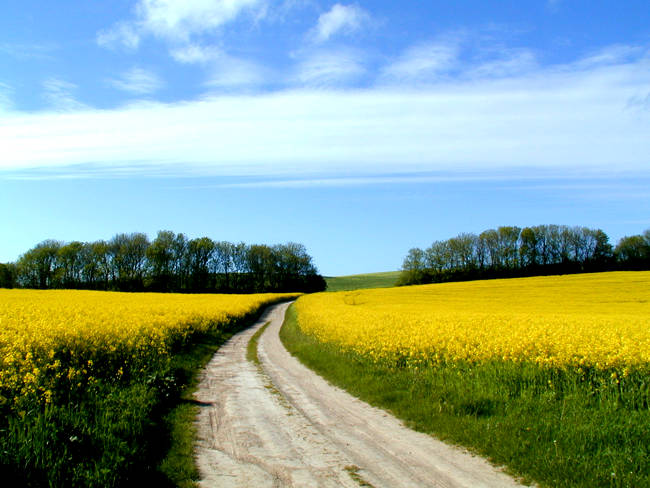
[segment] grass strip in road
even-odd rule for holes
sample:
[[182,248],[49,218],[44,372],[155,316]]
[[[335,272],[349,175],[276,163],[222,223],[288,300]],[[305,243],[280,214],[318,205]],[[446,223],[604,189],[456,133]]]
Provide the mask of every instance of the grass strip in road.
[[[548,371],[542,371],[537,365],[496,362],[478,367],[456,362],[417,369],[374,362],[363,356],[323,343],[301,331],[297,321],[295,309],[291,305],[279,335],[285,347],[303,363],[329,381],[370,404],[389,411],[413,429],[433,435],[440,439],[466,447],[521,477],[524,482],[536,481],[540,486],[585,487],[650,487],[650,410],[647,405],[630,408],[619,405],[615,398],[595,397],[587,384],[566,380],[562,389],[547,389]],[[564,377],[558,372],[557,380],[562,381]]]
[[260,360],[259,360],[257,347],[258,347],[259,338],[270,324],[270,322],[266,322],[265,324],[256,331],[250,339],[247,345],[247,352],[246,356],[248,361],[252,362],[260,368]]
[[[233,333],[223,333],[219,336],[207,337],[205,341],[196,344],[190,349],[178,355],[174,359],[181,377],[187,378],[180,400],[165,418],[167,428],[171,438],[170,447],[158,470],[175,486],[181,488],[196,488],[199,475],[194,456],[194,441],[196,437],[195,419],[198,415],[200,406],[194,399],[194,394],[198,387],[198,374],[207,364],[221,345],[232,337]],[[252,336],[247,345],[247,359],[261,368],[257,350],[259,338],[271,322],[267,322]]]
[[356,482],[362,487],[367,488],[376,488],[368,482],[359,474],[360,468],[355,465],[349,465],[344,468],[351,478]]
[[291,407],[285,398],[273,383],[269,377],[264,372],[258,354],[258,347],[259,339],[271,322],[269,321],[257,330],[250,339],[247,345],[247,352],[246,356],[248,361],[256,365],[258,372],[263,376],[264,386],[272,395],[274,395],[283,407],[290,411]]

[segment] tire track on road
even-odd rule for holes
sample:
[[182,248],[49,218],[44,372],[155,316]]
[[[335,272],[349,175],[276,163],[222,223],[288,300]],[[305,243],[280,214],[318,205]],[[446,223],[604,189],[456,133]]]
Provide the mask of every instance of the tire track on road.
[[[197,420],[198,438],[196,451],[202,487],[358,487],[365,482],[375,487],[519,487],[515,481],[480,458],[436,440],[430,436],[412,431],[386,412],[370,406],[328,383],[304,366],[286,351],[278,335],[288,304],[280,304],[269,308],[254,326],[236,335],[217,352],[203,372],[196,397],[202,406]],[[246,348],[251,336],[267,322],[271,323],[259,339],[258,352],[261,368],[246,360]]]

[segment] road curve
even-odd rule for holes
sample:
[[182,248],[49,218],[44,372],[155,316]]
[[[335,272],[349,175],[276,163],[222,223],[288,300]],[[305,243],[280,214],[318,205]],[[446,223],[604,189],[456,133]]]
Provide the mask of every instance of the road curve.
[[[200,487],[357,487],[361,486],[388,487],[520,487],[515,481],[480,458],[405,427],[401,422],[382,410],[370,406],[328,383],[291,356],[282,345],[278,335],[288,304],[270,306],[254,326],[236,335],[217,352],[203,372],[196,398],[201,407],[197,422],[198,435],[196,455],[201,477]],[[272,322],[260,338],[258,349],[261,369],[246,360],[246,347],[251,336],[268,321]]]

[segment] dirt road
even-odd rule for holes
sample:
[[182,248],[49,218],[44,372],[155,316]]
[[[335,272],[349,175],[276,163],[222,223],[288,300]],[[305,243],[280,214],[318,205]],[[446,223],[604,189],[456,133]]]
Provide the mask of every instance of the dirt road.
[[[203,373],[197,397],[202,406],[198,419],[199,439],[196,451],[203,487],[362,487],[507,487],[520,485],[481,459],[442,443],[429,436],[412,431],[384,411],[371,407],[328,383],[305,367],[289,354],[279,340],[278,334],[288,303],[269,308],[255,326],[235,336],[217,352]],[[272,322],[260,339],[258,349],[262,369],[246,360],[246,346],[253,333],[267,321]]]

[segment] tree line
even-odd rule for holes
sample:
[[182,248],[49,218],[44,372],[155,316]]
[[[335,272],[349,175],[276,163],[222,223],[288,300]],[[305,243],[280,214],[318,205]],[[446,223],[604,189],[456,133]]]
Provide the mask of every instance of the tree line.
[[66,243],[54,240],[45,240],[26,252],[14,263],[0,264],[0,287],[9,288],[17,287],[47,289],[56,288],[127,291],[185,292],[190,293],[218,292],[225,293],[293,292],[298,291],[308,292],[323,291],[326,286],[324,278],[318,273],[304,245],[296,243],[265,245],[215,241],[207,237],[190,239],[183,234],[160,230],[153,242],[143,233],[118,234],[108,241],[83,242],[75,241]]
[[623,237],[614,248],[610,243],[607,234],[600,229],[559,225],[540,225],[532,227],[505,226],[487,230],[479,234],[463,233],[445,241],[435,241],[428,249],[412,248],[404,259],[398,284],[403,285],[491,278],[560,274],[617,270],[633,270],[650,269],[650,229],[639,235]]

